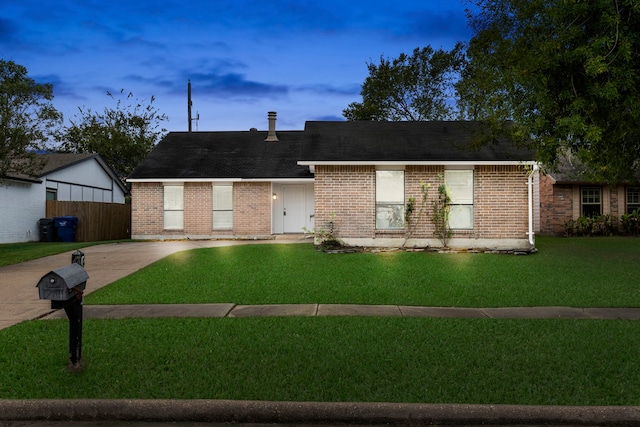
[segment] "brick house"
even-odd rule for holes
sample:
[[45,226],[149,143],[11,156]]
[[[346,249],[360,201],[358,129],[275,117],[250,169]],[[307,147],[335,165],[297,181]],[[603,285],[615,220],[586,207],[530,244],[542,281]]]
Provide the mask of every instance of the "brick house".
[[[269,113],[269,131],[211,132],[172,132],[141,162],[128,179],[132,186],[132,239],[213,238],[272,238],[277,235],[328,227],[331,222],[335,237],[352,246],[441,246],[429,215],[440,184],[446,183],[452,199],[450,246],[470,248],[527,249],[534,246],[534,180],[529,172],[535,164],[533,152],[516,148],[505,140],[474,148],[474,142],[481,125],[472,122],[307,122],[304,131],[275,131],[275,113]],[[405,207],[411,197],[421,201],[422,183],[430,185],[425,212],[416,222],[409,237],[404,216]]]
[[618,229],[620,216],[640,208],[640,183],[621,183],[617,185],[611,185],[586,178],[585,170],[579,163],[568,158],[561,159],[558,171],[540,176],[540,203],[541,207],[540,234],[551,235],[561,235],[565,233],[565,225],[572,220],[576,220],[580,217],[591,217],[603,215],[610,216],[614,231]]

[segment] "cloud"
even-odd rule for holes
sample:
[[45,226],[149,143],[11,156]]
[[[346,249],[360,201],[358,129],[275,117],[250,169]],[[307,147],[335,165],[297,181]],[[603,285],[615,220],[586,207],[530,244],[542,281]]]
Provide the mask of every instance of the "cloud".
[[74,85],[66,83],[58,74],[47,74],[45,75],[36,75],[31,77],[35,81],[40,84],[51,84],[53,87],[54,102],[57,97],[63,97],[72,99],[81,100],[85,99],[85,97],[78,94]]
[[228,99],[233,98],[257,98],[277,96],[285,96],[289,91],[289,86],[278,84],[272,84],[249,80],[243,74],[237,73],[225,73],[221,74],[215,73],[198,73],[192,74],[191,79],[193,85],[197,85],[198,90],[206,94]]
[[355,96],[359,96],[361,88],[360,84],[355,85],[339,86],[335,86],[323,84],[316,84],[312,85],[304,85],[293,88],[296,92],[306,92],[321,95]]

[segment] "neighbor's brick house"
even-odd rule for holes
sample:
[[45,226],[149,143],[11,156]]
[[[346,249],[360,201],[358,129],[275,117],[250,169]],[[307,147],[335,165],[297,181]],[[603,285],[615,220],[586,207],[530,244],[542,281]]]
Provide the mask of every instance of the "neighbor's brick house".
[[610,185],[584,178],[583,167],[578,164],[573,164],[565,159],[559,166],[559,171],[549,173],[540,177],[540,234],[553,235],[561,235],[565,233],[567,223],[580,217],[590,217],[602,215],[610,215],[614,231],[618,229],[620,216],[640,208],[640,183],[621,183],[617,185]]
[[[474,122],[307,122],[304,131],[275,131],[275,114],[270,114],[269,131],[223,132],[173,132],[166,137],[135,170],[129,178],[132,185],[132,239],[212,238],[272,238],[277,235],[328,227],[332,223],[335,236],[348,244],[367,246],[439,246],[430,217],[432,203],[441,182],[445,181],[454,199],[451,221],[453,233],[449,246],[509,249],[533,247],[534,208],[531,196],[536,193],[528,166],[534,166],[532,151],[518,149],[505,140],[474,148],[475,134],[482,125]],[[404,221],[404,209],[411,196],[420,203],[422,182],[431,184],[424,214],[409,236]]]

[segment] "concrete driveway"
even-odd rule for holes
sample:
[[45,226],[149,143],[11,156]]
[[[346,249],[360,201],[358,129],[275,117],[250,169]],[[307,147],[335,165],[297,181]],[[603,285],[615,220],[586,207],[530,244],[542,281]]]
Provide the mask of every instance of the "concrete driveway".
[[[286,239],[250,241],[232,240],[211,240],[115,243],[87,247],[81,250],[85,255],[85,268],[89,275],[86,292],[89,293],[130,274],[156,261],[176,252],[200,248],[229,246],[243,244],[296,243],[311,241],[296,236]],[[0,268],[0,329],[6,328],[26,320],[36,319],[51,313],[50,301],[39,300],[36,285],[41,278],[50,271],[70,263],[72,251],[65,253]]]

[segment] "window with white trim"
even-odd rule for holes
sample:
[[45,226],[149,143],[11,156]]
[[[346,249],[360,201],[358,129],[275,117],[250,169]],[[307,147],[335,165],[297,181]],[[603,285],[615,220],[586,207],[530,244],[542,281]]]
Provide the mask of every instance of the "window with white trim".
[[404,228],[404,170],[376,170],[376,229],[381,230],[395,230]]
[[213,185],[212,190],[212,229],[233,229],[233,188],[231,183],[226,185]]
[[184,189],[183,185],[175,185],[165,185],[163,195],[163,228],[169,230],[184,229]]
[[601,188],[597,187],[583,187],[582,190],[582,216],[587,217],[597,216],[601,214]]
[[627,187],[626,202],[626,213],[630,214],[634,211],[640,209],[640,187]]
[[474,177],[473,170],[445,170],[444,179],[450,199],[449,227],[453,230],[464,230],[473,229],[474,205],[473,187],[474,183]]

